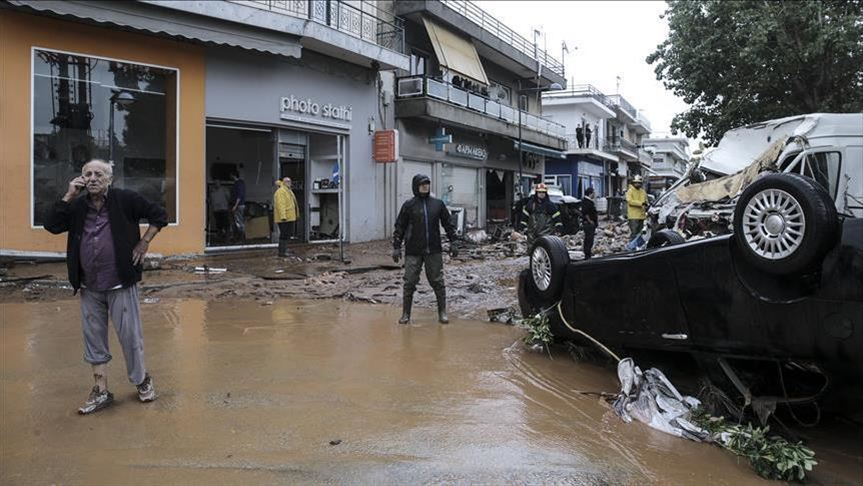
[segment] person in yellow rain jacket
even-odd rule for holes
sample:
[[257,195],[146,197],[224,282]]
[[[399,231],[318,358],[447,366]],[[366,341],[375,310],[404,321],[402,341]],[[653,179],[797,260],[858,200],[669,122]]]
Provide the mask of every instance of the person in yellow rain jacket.
[[274,194],[274,221],[278,224],[279,230],[279,239],[278,254],[281,258],[287,256],[289,240],[295,234],[295,225],[298,218],[299,209],[296,198],[292,190],[292,182],[290,177],[285,177],[280,181],[276,181],[277,189]]
[[635,239],[642,230],[646,214],[646,210],[648,203],[647,195],[642,186],[642,177],[639,175],[635,175],[632,180],[626,192],[627,212],[627,216],[630,232],[630,240]]

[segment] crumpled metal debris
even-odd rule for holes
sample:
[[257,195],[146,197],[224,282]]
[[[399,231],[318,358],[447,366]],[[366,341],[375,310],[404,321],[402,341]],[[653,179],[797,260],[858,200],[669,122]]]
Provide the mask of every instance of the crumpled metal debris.
[[631,358],[625,358],[618,363],[618,375],[621,385],[621,390],[612,404],[614,411],[627,423],[635,419],[657,430],[679,437],[701,442],[710,440],[710,433],[690,421],[691,412],[700,406],[700,401],[693,397],[681,395],[660,370],[652,367],[643,373]]

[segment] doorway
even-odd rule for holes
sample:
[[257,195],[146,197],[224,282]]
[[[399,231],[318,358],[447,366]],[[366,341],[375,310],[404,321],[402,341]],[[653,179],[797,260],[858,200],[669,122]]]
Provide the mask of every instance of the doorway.
[[514,184],[513,171],[491,169],[486,171],[486,204],[487,226],[490,233],[498,226],[505,225],[510,221],[510,215],[513,204]]
[[[208,125],[206,129],[206,165],[207,203],[205,232],[207,247],[242,246],[272,244],[273,225],[272,216],[272,196],[278,170],[275,157],[273,133],[271,129],[236,126]],[[245,184],[245,205],[241,215],[233,210],[233,204],[239,187],[236,176]]]

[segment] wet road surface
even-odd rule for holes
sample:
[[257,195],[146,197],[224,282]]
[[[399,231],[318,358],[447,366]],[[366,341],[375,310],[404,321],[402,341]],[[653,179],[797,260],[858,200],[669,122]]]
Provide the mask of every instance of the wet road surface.
[[[530,352],[516,344],[523,331],[503,325],[454,319],[448,327],[435,323],[431,311],[417,310],[413,326],[397,326],[398,308],[328,301],[278,301],[273,305],[227,300],[217,301],[164,299],[155,304],[142,304],[147,360],[160,398],[152,404],[140,404],[125,376],[122,356],[112,331],[112,348],[116,353],[108,374],[116,405],[95,415],[82,417],[75,412],[91,386],[89,366],[83,363],[77,301],[0,304],[0,407],[0,484],[138,484],[147,482],[197,484],[374,483],[735,484],[762,483],[744,461],[711,445],[690,443],[635,424],[623,424],[602,401],[581,391],[617,391],[614,372],[591,364],[573,362],[565,353],[549,356]],[[816,449],[822,482],[852,484],[863,470],[859,444],[849,452],[848,443]]]

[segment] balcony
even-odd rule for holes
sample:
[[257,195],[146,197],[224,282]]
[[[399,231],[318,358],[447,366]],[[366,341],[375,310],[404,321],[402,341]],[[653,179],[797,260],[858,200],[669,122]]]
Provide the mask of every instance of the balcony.
[[429,15],[472,38],[479,54],[482,58],[491,59],[520,78],[534,78],[537,74],[538,66],[542,66],[541,84],[558,83],[565,87],[567,81],[563,63],[495,18],[472,1],[464,0],[397,0],[395,4],[395,13],[402,17],[408,18],[420,23],[422,15]]
[[638,110],[632,105],[624,98],[620,94],[608,96],[613,103],[616,107],[620,113],[624,114],[628,119],[628,123],[637,123]]
[[619,160],[611,144],[606,140],[592,137],[589,145],[584,147],[579,147],[575,132],[566,134],[567,146],[566,154],[574,154],[591,155],[615,162]]
[[566,148],[566,131],[564,126],[531,113],[519,110],[485,97],[477,93],[468,91],[449,83],[422,76],[410,76],[397,79],[397,91],[396,116],[400,118],[420,117],[435,120],[441,120],[470,129],[493,133],[517,139],[520,122],[523,141],[563,150]]
[[620,157],[622,161],[633,162],[639,160],[639,150],[637,145],[629,140],[618,138],[606,140],[607,147],[611,152],[616,154]]
[[578,105],[583,106],[585,110],[602,119],[615,117],[615,105],[613,101],[593,86],[588,84],[573,85],[570,89],[562,91],[547,92],[543,94],[542,98],[543,106],[559,106]]
[[362,3],[360,8],[341,0],[226,0],[235,3],[245,5],[283,15],[310,20],[383,47],[401,53],[405,53],[404,29],[402,20],[391,15],[392,21],[383,20],[386,14],[370,4]]
[[[346,0],[232,0],[210,1],[141,0],[137,2],[111,2],[111,16],[124,15],[130,19],[124,22],[132,26],[150,19],[162,21],[181,19],[180,25],[186,25],[186,30],[196,28],[210,37],[229,34],[231,45],[301,58],[300,51],[306,49],[366,67],[376,63],[383,69],[409,69],[409,59],[405,54],[405,39],[402,19],[378,9],[370,3],[357,4]],[[293,54],[280,53],[276,45],[294,45],[296,50]],[[85,2],[62,2],[69,9]],[[94,8],[106,10],[102,1]],[[167,9],[175,12],[166,14]]]

